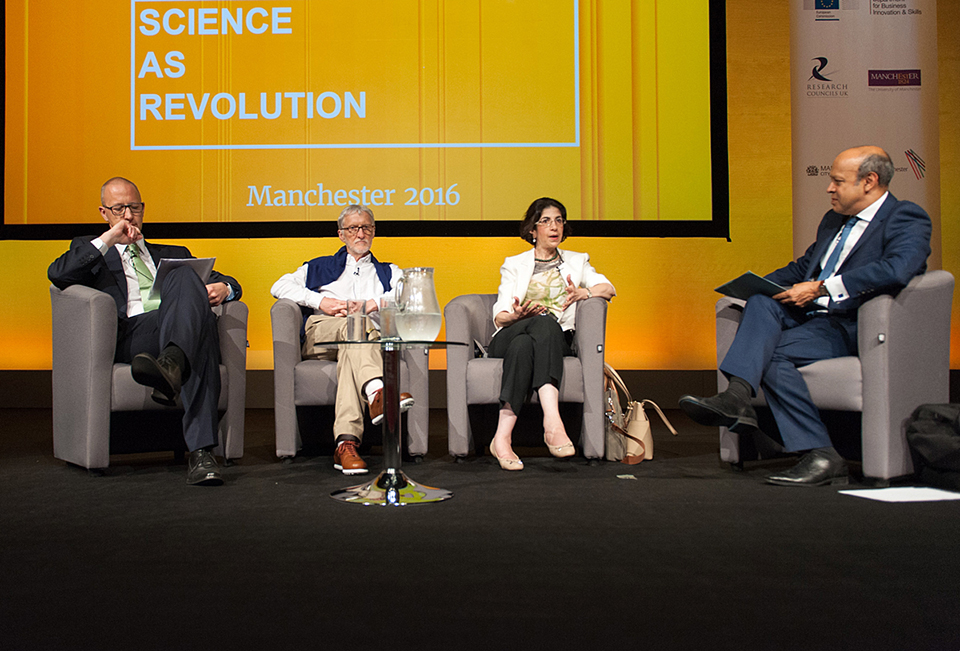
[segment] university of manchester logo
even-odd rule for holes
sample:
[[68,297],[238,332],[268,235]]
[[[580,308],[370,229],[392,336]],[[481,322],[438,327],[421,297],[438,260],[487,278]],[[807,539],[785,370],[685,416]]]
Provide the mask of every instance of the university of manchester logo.
[[912,149],[907,149],[905,154],[918,180],[923,179],[925,175],[925,163],[921,157]]
[[868,85],[871,87],[890,87],[921,86],[921,70],[917,69],[912,69],[908,70],[868,70]]

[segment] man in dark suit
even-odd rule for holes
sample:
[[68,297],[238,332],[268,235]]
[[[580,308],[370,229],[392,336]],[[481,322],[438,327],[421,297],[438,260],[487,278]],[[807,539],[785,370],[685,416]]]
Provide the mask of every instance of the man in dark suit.
[[146,243],[141,232],[145,207],[137,187],[130,181],[117,177],[106,181],[101,190],[100,214],[111,227],[99,237],[78,237],[73,240],[69,249],[49,266],[48,277],[59,289],[78,284],[106,292],[114,298],[119,313],[115,362],[130,363],[134,380],[154,389],[152,398],[161,404],[174,405],[179,397],[184,409],[183,432],[189,453],[187,482],[194,485],[218,485],[223,482],[220,470],[212,452],[217,443],[220,357],[216,317],[209,307],[240,298],[242,290],[238,281],[213,271],[206,286],[192,269],[183,266],[175,269],[163,278],[159,302],[148,293],[161,258],[181,259],[193,257],[186,247]]
[[828,191],[833,208],[822,218],[815,241],[801,258],[765,276],[788,290],[771,297],[756,295],[748,300],[734,341],[719,369],[731,381],[728,390],[711,397],[682,396],[679,406],[694,420],[704,425],[724,426],[741,433],[757,429],[756,415],[748,400],[762,387],[787,451],[807,451],[793,468],[770,476],[766,481],[779,485],[818,485],[847,482],[847,466],[834,448],[798,368],[825,359],[857,354],[857,310],[862,303],[878,294],[895,294],[915,276],[924,272],[930,251],[931,220],[924,210],[911,202],[897,200],[887,189],[895,170],[887,153],[877,147],[859,147],[841,152],[833,163]]

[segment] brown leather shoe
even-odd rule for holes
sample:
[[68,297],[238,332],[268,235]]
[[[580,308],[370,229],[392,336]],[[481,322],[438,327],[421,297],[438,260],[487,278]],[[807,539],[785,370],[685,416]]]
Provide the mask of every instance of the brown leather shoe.
[[[369,411],[372,423],[375,425],[381,424],[383,417],[383,389],[379,389],[375,394],[373,399],[369,404]],[[415,401],[411,394],[407,393],[400,393],[400,412],[404,413],[414,406]]]
[[341,471],[346,475],[363,474],[368,472],[367,465],[358,454],[356,442],[350,441],[344,441],[337,446],[334,456],[334,468]]

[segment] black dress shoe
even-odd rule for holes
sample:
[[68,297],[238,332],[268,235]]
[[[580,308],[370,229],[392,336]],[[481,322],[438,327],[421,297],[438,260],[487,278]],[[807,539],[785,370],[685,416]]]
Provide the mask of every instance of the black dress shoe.
[[188,468],[187,483],[190,485],[208,485],[210,486],[221,485],[223,481],[219,466],[213,455],[209,450],[200,449],[190,452],[188,462]]
[[783,472],[769,476],[767,482],[775,485],[786,486],[820,486],[828,484],[845,485],[849,482],[847,465],[835,450],[828,450],[816,449],[805,454],[795,466]]
[[182,375],[181,368],[169,356],[161,355],[158,359],[147,353],[142,353],[135,356],[132,361],[131,368],[133,378],[137,383],[154,388],[152,396],[153,400],[161,404],[169,406],[176,406],[182,384]]
[[679,406],[690,418],[701,425],[721,427],[726,427],[733,432],[745,433],[758,429],[758,424],[755,410],[748,402],[737,399],[725,392],[709,397],[700,397],[689,395],[685,395],[680,398]]

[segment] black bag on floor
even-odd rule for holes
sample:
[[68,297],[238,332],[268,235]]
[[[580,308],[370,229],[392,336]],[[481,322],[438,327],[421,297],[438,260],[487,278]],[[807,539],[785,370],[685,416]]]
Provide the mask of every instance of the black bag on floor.
[[950,490],[960,491],[960,404],[925,404],[917,408],[910,417],[906,431],[906,437],[911,453],[917,477],[923,483]]

